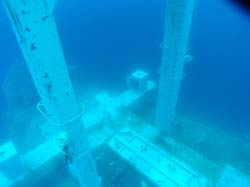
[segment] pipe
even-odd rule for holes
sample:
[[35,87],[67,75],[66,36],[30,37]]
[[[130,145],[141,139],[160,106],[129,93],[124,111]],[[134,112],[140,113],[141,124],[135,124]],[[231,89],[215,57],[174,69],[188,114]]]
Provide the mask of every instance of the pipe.
[[162,50],[162,60],[160,68],[160,78],[158,90],[158,95],[156,109],[156,116],[155,123],[158,128],[164,132],[168,134],[170,133],[171,125],[175,117],[177,101],[180,88],[181,82],[183,78],[183,71],[186,57],[188,41],[189,37],[194,5],[194,0],[167,0],[166,14],[165,21],[164,36]]
[[[82,187],[100,187],[100,181],[97,175],[96,168],[90,152],[89,145],[81,118],[81,112],[78,106],[72,86],[58,35],[53,13],[56,0],[3,0],[3,3],[14,30],[24,57],[30,71],[36,87],[46,111],[46,114],[53,124],[59,124],[57,127],[57,133],[66,129],[68,144],[64,146],[66,158],[69,162],[67,162],[72,173],[78,180]],[[54,129],[54,125],[50,124],[50,128]]]

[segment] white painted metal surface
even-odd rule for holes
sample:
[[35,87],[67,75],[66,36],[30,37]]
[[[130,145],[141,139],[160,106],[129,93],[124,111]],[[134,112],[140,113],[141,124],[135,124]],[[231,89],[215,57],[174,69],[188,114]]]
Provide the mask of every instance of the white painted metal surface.
[[166,0],[166,13],[165,24],[164,37],[162,47],[162,61],[160,69],[160,80],[158,89],[158,93],[156,113],[156,121],[155,123],[159,128],[169,134],[171,124],[175,117],[176,108],[178,96],[182,79],[183,79],[183,71],[187,53],[187,47],[189,36],[193,11],[194,4],[194,0]]
[[[19,157],[19,163],[11,163],[13,164],[12,169],[13,173],[16,166],[16,164],[20,166],[21,163],[23,169],[21,173],[11,180],[7,180],[10,185],[20,178],[24,176],[30,172],[37,169],[54,157],[59,154],[64,152],[63,151],[62,147],[66,145],[67,139],[66,133],[62,132],[57,135],[48,139],[48,140],[41,144],[37,147],[24,155]],[[116,98],[111,97],[103,93],[99,94],[96,98],[101,105],[89,113],[84,114],[82,119],[84,123],[86,128],[90,128],[94,127],[103,120],[104,116],[104,112],[111,111],[117,111],[120,107],[125,107],[139,99],[145,95],[143,94],[150,92],[156,85],[152,82],[148,81],[146,89],[142,92],[137,92],[134,90],[129,89]],[[0,164],[6,162],[9,158],[17,155],[15,148],[11,141],[0,147]],[[81,165],[82,164],[87,164],[88,160],[84,163],[80,163],[83,161],[77,159],[84,155],[80,155],[76,159],[77,164]],[[69,167],[75,176],[79,177],[77,173],[73,167]],[[3,173],[0,179],[2,181],[6,181],[7,179]],[[0,172],[5,169],[0,167]]]
[[25,175],[26,171],[26,169],[23,164],[21,157],[17,154],[16,150],[12,142],[8,142],[0,147],[0,186],[2,186],[6,187],[11,185],[12,183],[20,178]]
[[0,163],[1,163],[5,161],[9,158],[17,154],[16,150],[12,142],[9,142],[5,144],[1,146],[0,147]]
[[[119,112],[119,110],[123,107],[127,107],[137,101],[141,98],[147,93],[148,93],[153,90],[156,86],[157,85],[153,82],[148,80],[144,83],[145,85],[143,90],[136,90],[132,88],[130,88],[117,97],[112,97],[107,94],[107,93],[103,92],[99,93],[96,97],[96,99],[100,104],[100,106],[93,110],[83,115],[83,122],[85,126],[85,128],[92,128],[96,126],[103,119],[105,114],[110,115],[110,116],[114,121],[116,117],[116,116]],[[142,72],[140,71],[143,74],[148,74],[143,72]],[[135,72],[139,72],[139,70],[138,71]]]
[[[100,187],[99,178],[96,173],[95,164],[90,152],[88,142],[82,122],[81,117],[82,112],[77,103],[68,72],[60,42],[53,14],[53,10],[56,2],[56,0],[3,0],[3,3],[14,30],[25,60],[28,66],[37,89],[42,101],[42,103],[46,110],[46,114],[47,118],[51,124],[48,128],[54,129],[56,123],[56,128],[55,135],[62,130],[66,130],[66,134],[68,138],[68,146],[67,153],[64,155],[70,160],[69,165],[74,171],[72,174],[77,178],[82,187]],[[76,157],[77,159],[75,164],[74,162]]]
[[155,184],[160,187],[207,187],[207,180],[201,175],[197,173],[190,168],[184,163],[179,161],[151,143],[140,136],[131,130],[127,129],[119,133],[110,141],[109,146],[120,156],[127,161],[141,173],[145,176],[151,181]]
[[9,186],[24,177],[32,171],[39,168],[40,167],[59,153],[61,152],[62,154],[62,148],[63,144],[66,140],[66,136],[62,133],[46,141],[42,144],[37,147],[33,150],[24,155],[18,155],[13,144],[9,142],[0,147],[0,160],[1,160],[0,165],[0,181],[1,187],[3,186],[5,187]]
[[62,148],[67,139],[65,135],[66,134],[60,133],[59,135],[52,138],[48,140],[41,144],[37,147],[23,156],[22,156],[25,167],[26,168],[29,170],[33,170],[38,168],[54,157],[60,153],[62,153]]

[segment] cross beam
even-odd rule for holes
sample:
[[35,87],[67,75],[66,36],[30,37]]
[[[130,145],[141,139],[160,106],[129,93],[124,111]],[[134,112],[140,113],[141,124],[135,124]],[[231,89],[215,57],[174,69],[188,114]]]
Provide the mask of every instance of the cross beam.
[[[45,164],[54,157],[59,154],[65,154],[62,148],[68,140],[65,132],[62,132],[48,139],[48,140],[41,144],[37,147],[24,155],[18,155],[13,144],[10,142],[0,147],[0,183],[2,187],[9,187],[19,181],[23,179],[31,172],[38,169]],[[112,116],[111,112],[119,114],[120,109],[131,106],[132,104],[140,99],[155,88],[155,83],[148,80],[148,75],[141,71],[136,71],[129,76],[129,88],[117,97],[111,97],[106,94],[101,93],[96,96],[96,100],[101,104],[97,108],[84,114],[81,119],[84,123],[86,130],[97,128],[101,121],[108,115]],[[92,148],[96,146],[95,144],[92,144]],[[139,76],[142,72],[144,76]]]
[[100,183],[99,177],[97,175],[95,165],[91,155],[89,145],[81,118],[81,109],[79,109],[71,83],[60,42],[53,14],[53,10],[56,2],[56,0],[3,0],[3,3],[12,26],[14,30],[25,60],[30,71],[43,105],[46,111],[46,115],[51,124],[49,128],[54,129],[56,134],[64,129],[68,140],[66,153],[68,158],[68,165],[73,176],[75,176],[82,187],[99,187]]

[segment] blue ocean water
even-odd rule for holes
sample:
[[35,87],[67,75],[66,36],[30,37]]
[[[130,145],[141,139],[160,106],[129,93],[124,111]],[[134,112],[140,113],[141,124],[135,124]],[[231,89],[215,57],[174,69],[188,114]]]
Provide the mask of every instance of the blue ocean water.
[[[73,78],[84,81],[100,89],[118,92],[124,89],[126,77],[130,72],[138,68],[148,71],[153,80],[158,80],[158,71],[161,59],[161,48],[165,10],[165,0],[126,0],[121,1],[113,0],[102,1],[98,0],[75,0],[67,1],[59,0],[55,10],[55,15],[59,33],[66,60]],[[250,15],[227,0],[215,0],[205,1],[197,0],[194,13],[189,48],[189,53],[193,59],[185,68],[186,75],[183,80],[178,107],[178,112],[202,121],[206,121],[212,126],[217,126],[235,136],[248,140],[250,136],[250,83],[250,33]],[[39,101],[13,31],[1,3],[0,4],[0,83],[1,87],[0,94],[0,143],[8,139],[10,131],[8,122],[8,118],[15,115],[14,110],[8,105],[10,100],[20,110],[28,104],[33,105]],[[27,101],[16,103],[19,99],[27,98]],[[29,97],[23,97],[26,93]],[[19,91],[23,87],[24,91]]]
[[[157,77],[157,72],[160,62],[161,46],[165,6],[165,0],[153,1],[154,0],[120,1],[111,0],[107,1],[84,1],[76,0],[74,1],[59,1],[55,11],[59,31],[66,59],[69,65],[80,66],[85,73],[90,82],[104,88],[112,87],[117,88],[121,87],[126,76],[130,71],[139,67],[148,71],[153,77]],[[208,2],[197,1],[194,14],[190,43],[190,53],[193,57],[193,61],[186,67],[186,74],[181,93],[181,110],[209,118],[225,121],[225,129],[249,133],[248,125],[250,121],[249,115],[250,97],[250,87],[248,83],[250,79],[249,66],[250,56],[248,52],[250,45],[250,19],[248,15],[228,2],[212,0]],[[0,28],[1,32],[0,41],[0,57],[1,61],[0,80],[2,84],[10,67],[16,63],[24,61],[15,37],[2,5],[0,3]],[[6,109],[6,101],[1,91],[1,115]]]
[[[249,34],[250,28],[250,18],[248,13],[236,6],[226,1],[213,1],[205,2],[197,1],[193,20],[191,42],[191,53],[194,58],[193,64],[187,66],[187,77],[183,86],[183,106],[188,107],[197,106],[196,113],[199,109],[203,116],[208,114],[208,118],[221,119],[224,128],[232,132],[233,131],[238,133],[249,134],[249,122],[250,85],[247,83],[250,79],[249,68],[250,56],[248,52],[250,45],[250,38]],[[185,104],[185,99],[187,103]]]

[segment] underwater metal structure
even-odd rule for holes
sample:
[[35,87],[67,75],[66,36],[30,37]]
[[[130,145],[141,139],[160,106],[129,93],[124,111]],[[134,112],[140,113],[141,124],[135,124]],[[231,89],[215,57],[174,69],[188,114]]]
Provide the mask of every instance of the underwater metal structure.
[[167,0],[166,8],[166,12],[164,34],[163,42],[162,47],[162,60],[160,68],[160,80],[158,89],[158,93],[155,125],[168,134],[171,128],[171,124],[175,117],[176,107],[181,83],[184,74],[183,71],[187,55],[187,47],[189,36],[192,18],[194,5],[194,0]]
[[[56,156],[59,155],[63,156],[62,154],[64,150],[64,142],[67,141],[67,136],[65,132],[61,132],[61,133],[49,138],[44,142],[28,152],[20,155],[16,150],[15,147],[11,141],[4,144],[0,146],[0,182],[1,186],[5,187],[9,187],[15,184],[28,178],[30,174],[42,168],[47,163]],[[80,118],[83,122],[86,130],[91,131],[91,129],[96,129],[100,128],[100,124],[107,116],[113,116],[110,122],[118,120],[113,117],[114,112],[118,114],[125,108],[141,99],[144,95],[151,91],[155,88],[155,83],[147,79],[147,73],[138,70],[133,73],[129,76],[129,88],[117,97],[111,97],[105,93],[100,93],[96,96],[96,100],[99,104],[99,106],[90,111],[83,114]],[[94,141],[91,142],[90,149],[93,149],[100,144],[104,143],[107,135],[103,135],[102,137],[94,138]],[[81,163],[77,163],[81,165]]]
[[[37,106],[42,115],[47,119],[52,136],[46,137],[46,141],[21,156],[16,150],[14,144],[10,141],[0,146],[0,187],[9,187],[28,177],[30,173],[40,169],[54,157],[61,154],[64,158],[72,174],[78,181],[81,187],[98,187],[102,185],[100,177],[97,175],[96,166],[94,161],[101,160],[103,156],[102,150],[99,157],[90,152],[100,145],[107,147],[121,160],[125,163],[125,167],[114,171],[115,179],[109,186],[117,186],[120,177],[126,172],[136,171],[143,180],[140,186],[166,187],[250,187],[250,177],[243,172],[228,163],[219,167],[210,161],[171,137],[163,135],[158,130],[169,132],[171,123],[175,115],[175,109],[183,73],[183,69],[186,57],[186,53],[194,0],[168,0],[167,9],[164,40],[158,103],[157,108],[157,127],[147,123],[136,116],[131,106],[140,104],[141,99],[155,88],[156,84],[150,81],[146,72],[139,70],[132,73],[127,80],[128,88],[118,96],[112,97],[105,93],[101,92],[95,97],[98,105],[86,113],[78,104],[72,87],[53,16],[53,9],[57,0],[3,0],[7,12],[41,99]],[[211,177],[208,171],[203,171],[202,165],[206,170],[211,169],[211,173],[216,174],[215,178]],[[111,157],[110,167],[115,166],[115,160]],[[184,127],[189,122],[185,122]]]
[[50,121],[50,128],[54,129],[55,134],[57,134],[64,130],[66,131],[67,139],[64,146],[64,150],[71,173],[77,178],[82,187],[97,187],[101,184],[95,168],[95,165],[90,152],[89,145],[81,118],[82,112],[76,100],[67,69],[62,49],[60,43],[53,14],[53,10],[57,0],[3,0],[6,11],[13,27],[21,49],[30,71],[41,99],[39,106],[39,108],[44,107],[45,109],[44,116]]

